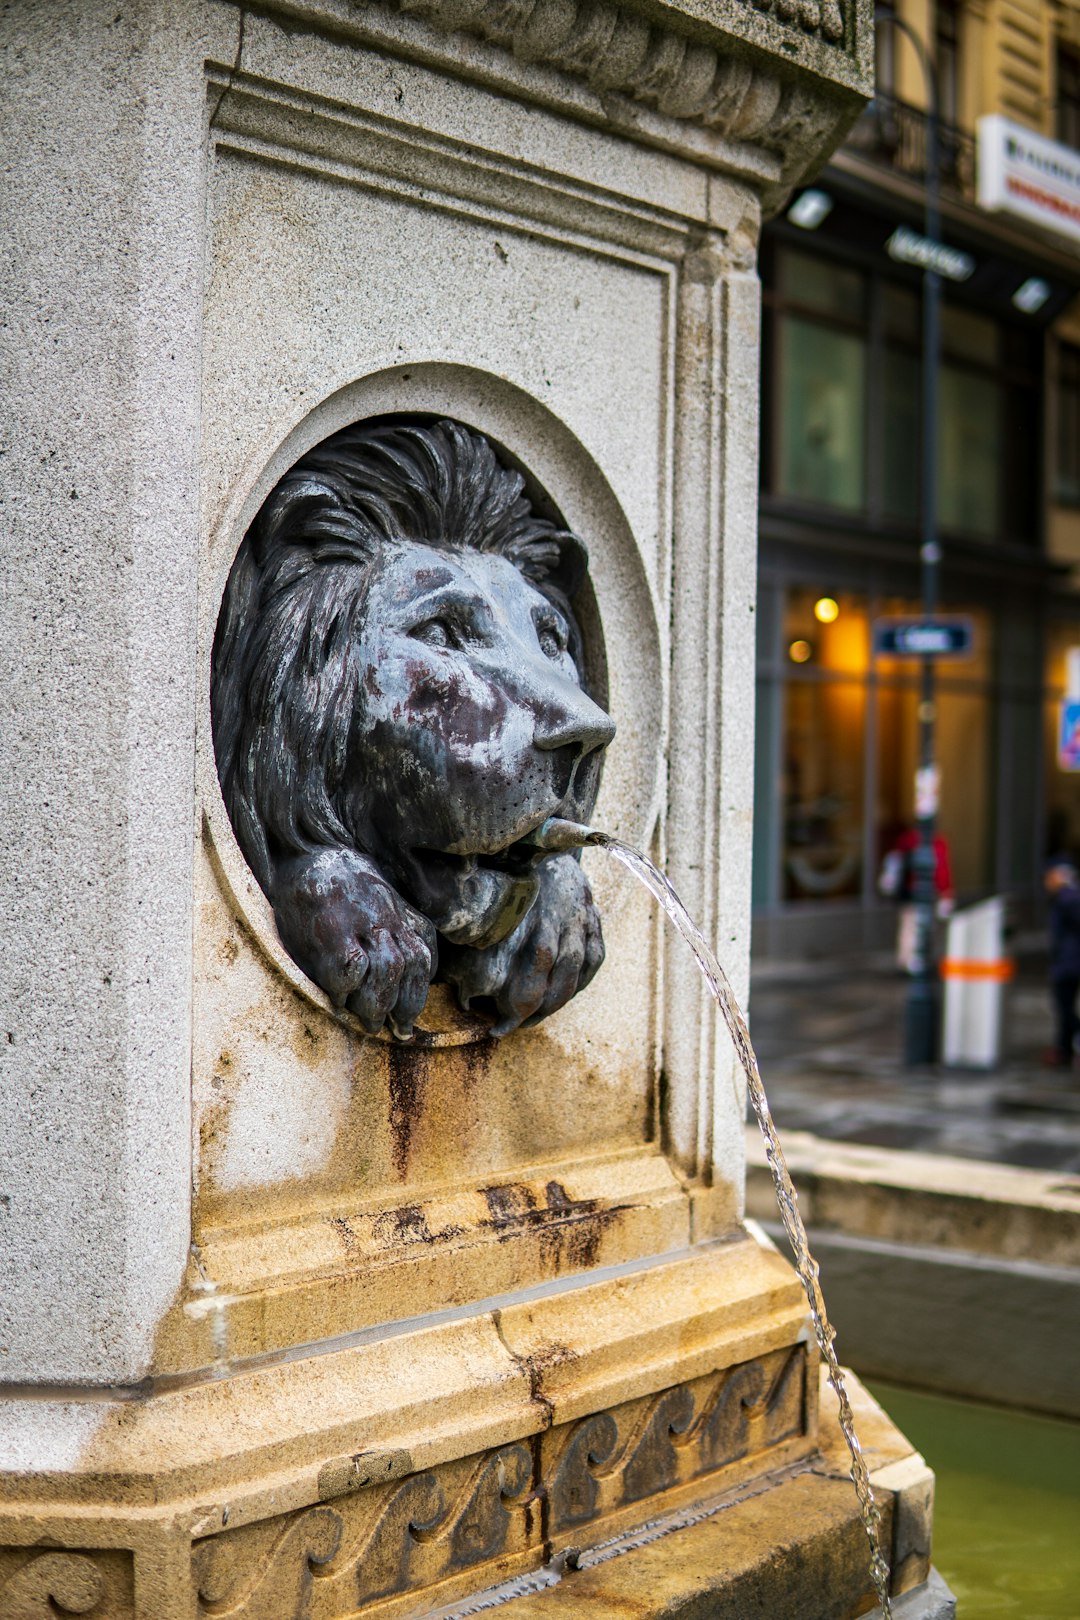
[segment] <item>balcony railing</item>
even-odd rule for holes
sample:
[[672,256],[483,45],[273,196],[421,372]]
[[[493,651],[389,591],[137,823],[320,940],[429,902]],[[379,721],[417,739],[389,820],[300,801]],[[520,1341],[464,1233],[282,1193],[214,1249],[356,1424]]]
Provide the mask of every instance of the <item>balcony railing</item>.
[[[853,127],[845,145],[899,173],[924,180],[926,175],[928,118],[924,112],[891,96],[878,94]],[[942,187],[974,202],[976,181],[974,137],[953,125],[939,120],[939,170]]]

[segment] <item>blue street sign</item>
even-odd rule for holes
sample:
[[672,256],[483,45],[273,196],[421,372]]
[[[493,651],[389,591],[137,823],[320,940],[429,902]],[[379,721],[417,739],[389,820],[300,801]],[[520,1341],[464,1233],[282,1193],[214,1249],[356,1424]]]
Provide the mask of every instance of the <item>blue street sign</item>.
[[1080,772],[1080,700],[1066,699],[1060,704],[1058,734],[1058,765],[1061,770],[1069,772]]
[[970,617],[924,619],[878,618],[873,624],[873,647],[875,655],[900,657],[962,657],[970,654],[973,647],[973,626]]

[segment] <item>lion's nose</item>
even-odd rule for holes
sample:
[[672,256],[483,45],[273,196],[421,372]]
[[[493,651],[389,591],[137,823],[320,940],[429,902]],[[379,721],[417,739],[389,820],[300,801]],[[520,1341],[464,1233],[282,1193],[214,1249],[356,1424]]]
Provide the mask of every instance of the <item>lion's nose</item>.
[[615,722],[580,689],[567,683],[568,692],[546,701],[538,712],[534,736],[537,747],[543,750],[571,749],[579,760],[596,750],[606,747],[615,735]]

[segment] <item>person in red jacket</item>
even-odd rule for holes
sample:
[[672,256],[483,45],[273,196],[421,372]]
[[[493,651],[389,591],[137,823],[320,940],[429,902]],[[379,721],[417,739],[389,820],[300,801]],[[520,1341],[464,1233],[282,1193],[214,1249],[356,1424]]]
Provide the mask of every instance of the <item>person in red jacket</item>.
[[[921,835],[915,827],[908,827],[903,829],[885,858],[878,884],[879,891],[898,902],[898,923],[896,953],[898,967],[905,972],[911,971],[915,950],[917,930],[917,910],[914,893],[914,855],[919,846]],[[934,879],[937,916],[943,918],[949,916],[953,908],[953,891],[949,848],[946,838],[940,833],[934,836],[933,845],[935,862]]]

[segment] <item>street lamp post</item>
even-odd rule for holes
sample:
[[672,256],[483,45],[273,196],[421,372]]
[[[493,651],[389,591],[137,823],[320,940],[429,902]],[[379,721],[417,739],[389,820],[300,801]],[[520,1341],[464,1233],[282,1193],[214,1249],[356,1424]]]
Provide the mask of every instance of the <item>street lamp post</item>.
[[[904,1023],[904,1061],[909,1067],[932,1063],[937,1055],[939,989],[934,944],[934,929],[936,857],[934,845],[938,804],[938,780],[935,756],[936,668],[932,653],[922,656],[918,710],[919,752],[915,807],[918,841],[913,857],[913,899],[916,910],[916,929]],[[922,389],[921,582],[923,617],[930,618],[938,612],[941,551],[937,533],[937,386],[940,339],[941,279],[930,259],[923,270]],[[875,21],[897,27],[913,45],[924,76],[928,106],[925,187],[925,236],[935,244],[939,239],[939,103],[936,76],[922,40],[908,23],[887,7],[876,10]]]

